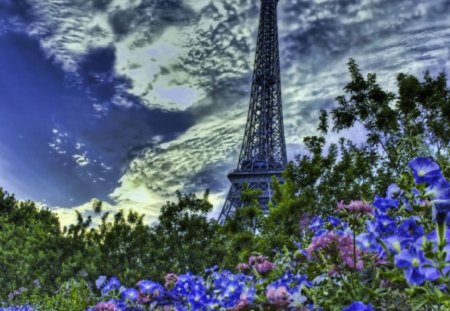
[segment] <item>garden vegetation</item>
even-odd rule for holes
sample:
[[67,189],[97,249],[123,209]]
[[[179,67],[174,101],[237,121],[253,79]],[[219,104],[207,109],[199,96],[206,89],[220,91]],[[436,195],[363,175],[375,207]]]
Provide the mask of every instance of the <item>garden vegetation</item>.
[[[450,208],[450,93],[444,73],[434,77],[427,73],[420,79],[411,75],[397,74],[397,94],[382,90],[374,74],[362,75],[356,63],[349,60],[350,79],[333,110],[321,112],[317,136],[306,137],[303,141],[308,153],[291,162],[284,173],[284,184],[273,181],[275,192],[268,216],[262,216],[257,201],[258,192],[248,188],[241,194],[246,207],[241,209],[222,227],[207,217],[212,208],[206,191],[203,197],[179,193],[177,202],[168,202],[163,206],[157,223],[149,225],[143,222],[144,215],[119,211],[114,214],[102,211],[102,201],[95,201],[92,208],[101,222],[94,228],[91,217],[85,218],[77,211],[77,223],[61,229],[57,215],[47,209],[37,208],[33,201],[21,202],[0,188],[0,310],[283,310],[450,310],[450,235],[447,230]],[[365,142],[358,144],[342,137],[338,143],[327,144],[326,138],[330,130],[337,133],[357,125],[365,130]]]

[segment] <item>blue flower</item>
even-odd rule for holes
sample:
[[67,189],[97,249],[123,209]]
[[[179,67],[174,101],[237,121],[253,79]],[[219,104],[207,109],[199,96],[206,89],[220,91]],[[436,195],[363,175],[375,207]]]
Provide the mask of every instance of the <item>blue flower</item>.
[[144,294],[150,294],[157,297],[162,296],[164,292],[164,288],[159,284],[155,282],[148,280],[142,280],[137,283],[140,292]]
[[380,235],[384,235],[393,234],[397,231],[396,222],[393,218],[386,215],[375,215],[377,216],[375,220],[376,221],[375,226],[375,231]]
[[438,223],[442,223],[446,222],[447,215],[450,211],[450,182],[443,179],[441,179],[427,188],[427,195],[432,198],[432,202],[433,220]]
[[407,219],[400,225],[398,229],[398,233],[405,238],[408,238],[415,239],[424,235],[424,231],[422,226],[418,225],[415,220],[416,219],[410,218],[408,219]]
[[334,227],[336,227],[340,225],[341,223],[341,219],[337,217],[332,216],[328,216],[327,219],[328,222]]
[[415,181],[417,184],[423,183],[432,184],[438,180],[443,178],[439,165],[433,161],[429,158],[422,157],[418,157],[409,162],[409,166],[412,170]]
[[355,302],[343,309],[343,311],[374,311],[374,310],[370,304],[367,305],[359,301]]
[[106,284],[106,285],[103,286],[101,290],[102,294],[103,295],[104,295],[113,290],[117,290],[119,289],[121,285],[119,280],[115,277],[111,277]]
[[393,183],[388,186],[386,193],[386,197],[391,199],[396,197],[402,194],[403,192],[397,184]]
[[313,218],[309,226],[309,229],[313,231],[317,231],[318,230],[323,229],[324,223],[324,222],[321,216],[317,216]]
[[431,281],[436,280],[439,276],[439,271],[435,267],[431,266],[431,261],[425,258],[423,251],[417,250],[413,245],[408,249],[403,250],[395,256],[395,262],[396,266],[405,269],[405,277],[408,283],[414,285],[420,285],[427,280]]
[[137,300],[139,296],[139,292],[135,289],[133,288],[129,288],[125,290],[121,293],[121,298],[125,300],[137,301],[135,300]]
[[375,208],[377,208],[379,212],[384,213],[388,212],[387,211],[387,209],[395,207],[396,209],[399,205],[399,201],[395,199],[381,197],[377,195],[377,197],[376,195],[372,204]]
[[389,251],[396,254],[401,252],[410,242],[410,240],[402,236],[398,235],[393,235],[386,238],[383,238],[383,241],[386,245]]
[[95,282],[97,289],[100,289],[105,285],[107,278],[106,276],[99,276]]
[[374,252],[380,255],[383,253],[383,248],[377,243],[375,234],[371,233],[362,233],[357,236],[356,239],[357,246],[362,250],[365,251]]

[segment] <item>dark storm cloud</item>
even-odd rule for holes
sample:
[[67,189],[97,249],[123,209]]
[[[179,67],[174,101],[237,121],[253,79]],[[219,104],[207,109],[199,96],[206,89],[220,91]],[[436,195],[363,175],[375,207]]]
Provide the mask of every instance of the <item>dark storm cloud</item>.
[[22,1],[12,0],[2,0],[0,3],[0,16],[2,16],[2,18],[19,18],[27,20],[31,18],[32,17],[31,10],[32,9],[30,5],[27,1],[21,0]]
[[[44,57],[36,41],[21,35],[10,34],[0,37],[0,104],[2,106],[0,140],[3,144],[2,149],[2,159],[10,163],[13,170],[5,173],[27,183],[27,193],[17,193],[22,197],[46,202],[51,205],[71,206],[83,203],[94,197],[105,199],[117,185],[117,181],[133,155],[133,148],[151,146],[154,142],[150,139],[157,134],[163,141],[172,139],[192,125],[192,120],[187,113],[168,112],[155,109],[151,110],[140,105],[124,108],[109,104],[105,115],[100,116],[94,112],[91,101],[83,90],[66,87],[64,72]],[[88,72],[102,72],[110,66],[94,66]],[[86,57],[91,61],[100,55],[93,53],[94,57]],[[6,105],[15,109],[5,109]],[[89,68],[87,60],[84,65]]]
[[92,4],[94,8],[99,10],[103,10],[107,9],[110,4],[111,4],[112,0],[92,0]]

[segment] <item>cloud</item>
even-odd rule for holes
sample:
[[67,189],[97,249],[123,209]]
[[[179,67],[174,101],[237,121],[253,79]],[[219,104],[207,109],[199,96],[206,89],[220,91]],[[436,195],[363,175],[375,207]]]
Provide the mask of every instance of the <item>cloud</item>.
[[[39,39],[42,49],[75,80],[86,85],[94,108],[102,118],[98,126],[92,126],[81,143],[96,145],[106,149],[119,145],[130,151],[121,155],[128,164],[121,174],[119,184],[110,194],[118,206],[125,204],[146,210],[152,215],[156,215],[161,204],[177,190],[195,191],[211,188],[217,209],[229,185],[226,176],[227,171],[235,167],[244,129],[249,100],[260,4],[260,0],[226,0],[222,1],[196,0],[145,0],[141,1],[103,0],[84,1],[52,0],[47,1],[29,0],[29,5],[23,8],[12,6],[7,7],[24,23],[28,22],[27,33]],[[428,1],[406,0],[393,1],[383,0],[285,0],[279,2],[279,38],[284,118],[289,157],[303,151],[302,138],[315,133],[320,109],[335,106],[334,97],[344,93],[343,87],[350,78],[347,73],[346,64],[349,57],[354,57],[364,72],[376,72],[383,87],[395,90],[395,73],[404,72],[419,75],[426,69],[436,72],[449,69],[450,21],[447,17],[450,3],[445,0]],[[96,132],[113,131],[114,142],[106,141]],[[357,139],[355,131],[343,134]],[[329,141],[337,141],[338,135],[332,134]],[[80,150],[72,154],[83,155]]]

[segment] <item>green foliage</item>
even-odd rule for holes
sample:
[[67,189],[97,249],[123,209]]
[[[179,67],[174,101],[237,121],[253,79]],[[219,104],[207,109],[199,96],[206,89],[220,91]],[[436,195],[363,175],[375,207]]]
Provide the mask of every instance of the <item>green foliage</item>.
[[151,234],[152,256],[151,260],[147,263],[147,267],[152,266],[151,272],[160,279],[162,278],[162,271],[178,273],[184,271],[202,272],[206,268],[220,261],[225,251],[219,245],[214,242],[216,238],[216,233],[219,227],[215,221],[207,219],[207,213],[212,210],[212,205],[208,201],[208,192],[201,198],[197,198],[194,194],[184,195],[177,193],[178,197],[178,203],[168,202],[161,210],[158,223],[151,227]]

